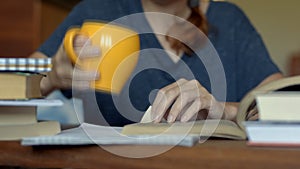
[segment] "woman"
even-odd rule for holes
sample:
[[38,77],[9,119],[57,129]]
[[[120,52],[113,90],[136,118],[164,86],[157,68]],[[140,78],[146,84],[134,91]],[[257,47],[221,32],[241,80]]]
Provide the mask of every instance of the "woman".
[[[206,34],[218,53],[223,66],[227,85],[225,89],[227,94],[225,100],[220,99],[215,95],[211,94],[211,85],[209,81],[210,77],[206,71],[205,66],[198,57],[194,56],[194,52],[191,48],[201,49],[204,43],[202,38],[197,38],[196,30],[182,23],[181,19],[166,20],[146,14],[142,20],[143,26],[154,32],[164,30],[167,36],[163,36],[155,34],[144,34],[140,36],[142,50],[152,48],[168,50],[171,54],[162,54],[156,59],[170,58],[173,74],[181,71],[175,68],[178,60],[182,60],[190,69],[194,78],[187,78],[180,76],[170,77],[165,72],[152,69],[146,70],[132,78],[128,87],[130,101],[136,110],[145,111],[149,105],[149,95],[156,89],[160,89],[157,94],[152,105],[152,115],[155,122],[159,122],[165,117],[169,123],[178,120],[184,122],[190,120],[194,117],[203,118],[220,118],[235,120],[238,103],[245,94],[251,89],[282,77],[281,73],[271,60],[261,38],[241,10],[234,5],[226,2],[175,0],[85,0],[75,7],[71,13],[48,40],[30,57],[53,57],[53,70],[40,84],[45,95],[56,89],[71,89],[73,80],[73,87],[80,89],[87,89],[90,81],[95,79],[95,72],[88,72],[80,71],[73,77],[73,66],[60,45],[67,29],[73,25],[80,25],[87,19],[95,19],[110,22],[122,17],[138,13],[149,12],[165,13],[185,19],[191,22],[205,34]],[[112,125],[123,125],[135,120],[123,118],[118,112],[114,102],[112,96],[104,93],[97,93],[96,96],[98,105],[102,114],[108,123]],[[87,37],[79,36],[74,40],[74,45],[78,50],[82,49],[83,44],[87,42]],[[98,53],[91,45],[87,52]],[[180,41],[167,34],[179,35]],[[125,103],[118,103],[123,108]]]

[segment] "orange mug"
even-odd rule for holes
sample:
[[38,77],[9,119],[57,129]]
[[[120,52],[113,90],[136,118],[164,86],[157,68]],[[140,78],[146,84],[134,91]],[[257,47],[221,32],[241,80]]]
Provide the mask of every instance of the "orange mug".
[[[140,43],[138,33],[128,28],[118,25],[99,22],[91,21],[83,23],[82,27],[76,27],[70,28],[67,32],[65,36],[63,45],[68,56],[73,64],[77,64],[81,69],[86,70],[93,70],[99,72],[100,76],[99,80],[91,82],[91,88],[102,91],[106,92],[115,93],[120,93],[126,82],[137,64],[140,47]],[[80,58],[75,52],[73,46],[73,41],[76,35],[80,34],[88,36],[91,40],[92,45],[95,45],[99,47],[101,51],[100,57]]]

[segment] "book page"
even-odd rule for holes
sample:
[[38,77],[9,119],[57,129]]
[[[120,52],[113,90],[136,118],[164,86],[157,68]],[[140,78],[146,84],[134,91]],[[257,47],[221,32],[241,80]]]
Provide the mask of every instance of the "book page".
[[17,124],[15,125],[26,124],[30,124],[37,123],[36,111],[37,107],[35,106],[0,106],[0,128],[2,124],[3,125],[10,125]]
[[246,137],[245,133],[238,126],[235,122],[227,120],[213,119],[209,119],[205,120],[200,120],[184,123],[180,122],[170,123],[137,123],[124,126],[122,133],[126,135],[132,136],[139,135],[195,135],[201,137],[201,136],[210,137],[210,136],[215,137],[219,137],[237,139],[245,139]]
[[256,104],[255,99],[256,95],[261,94],[267,93],[269,92],[278,90],[286,87],[295,85],[300,84],[300,76],[295,76],[291,77],[288,77],[273,81],[262,86],[260,86],[254,89],[244,96],[240,103],[239,110],[238,108],[237,120],[236,120],[239,126],[245,131],[245,126],[241,123],[246,120],[247,114],[249,110],[250,105],[254,105]]
[[140,122],[141,123],[149,123],[153,121],[151,117],[151,110],[152,106],[149,106],[145,113],[144,114]]

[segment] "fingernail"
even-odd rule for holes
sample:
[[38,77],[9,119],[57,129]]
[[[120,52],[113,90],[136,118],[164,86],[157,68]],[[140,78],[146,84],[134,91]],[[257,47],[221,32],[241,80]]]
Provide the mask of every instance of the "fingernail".
[[181,122],[187,122],[188,120],[187,116],[184,116],[181,118]]
[[167,121],[169,123],[173,122],[173,116],[171,115],[169,115]]
[[156,123],[161,122],[159,120],[160,116],[156,116],[154,119],[155,124]]

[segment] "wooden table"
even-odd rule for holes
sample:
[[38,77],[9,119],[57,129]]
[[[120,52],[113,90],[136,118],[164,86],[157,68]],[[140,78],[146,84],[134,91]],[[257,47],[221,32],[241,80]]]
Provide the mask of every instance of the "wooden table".
[[[300,149],[284,148],[260,148],[250,147],[246,145],[245,141],[219,140],[210,140],[206,142],[190,148],[186,147],[175,147],[165,153],[154,157],[138,159],[121,157],[110,153],[97,146],[59,146],[25,147],[21,146],[19,142],[0,142],[0,165],[5,166],[18,166],[38,168],[125,168],[132,169],[139,168],[153,169],[156,168],[171,169],[181,168],[179,169],[206,168],[240,168],[244,169],[249,168],[273,168],[300,168]],[[142,148],[146,150],[153,151],[163,148],[160,146],[108,146],[112,149],[126,151],[130,154],[134,148]]]

